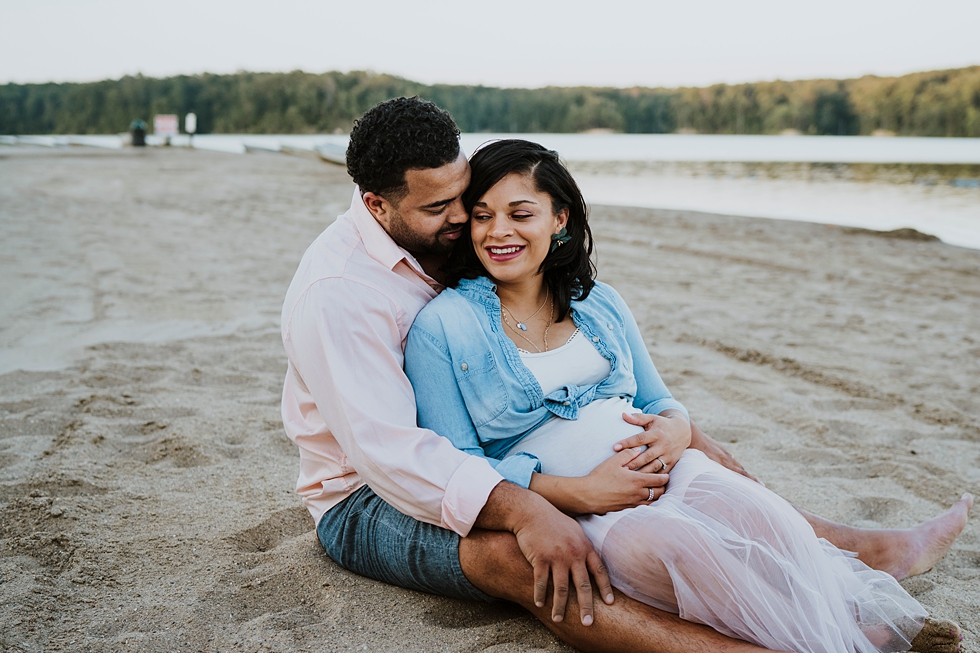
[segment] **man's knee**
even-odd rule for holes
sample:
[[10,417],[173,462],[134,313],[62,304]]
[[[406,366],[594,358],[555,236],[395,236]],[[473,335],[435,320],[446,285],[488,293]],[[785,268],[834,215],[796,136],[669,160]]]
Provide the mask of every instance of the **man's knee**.
[[518,603],[528,608],[533,608],[533,570],[521,551],[516,538],[512,533],[474,529],[468,536],[460,540],[459,551],[460,563],[465,576],[475,586],[488,595]]

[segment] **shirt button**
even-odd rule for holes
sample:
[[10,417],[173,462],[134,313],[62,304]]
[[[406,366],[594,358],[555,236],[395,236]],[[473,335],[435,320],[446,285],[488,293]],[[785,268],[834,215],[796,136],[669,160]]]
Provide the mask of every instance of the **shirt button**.
[[570,406],[570,402],[568,401],[564,401],[563,404],[565,406]]
[[460,365],[462,371],[466,371],[468,370],[468,366],[466,363],[462,363],[461,366]]
[[608,323],[607,326],[607,328],[611,330],[613,329],[613,325],[610,323]]
[[598,343],[600,340],[601,339],[597,336],[594,336],[592,339],[593,342]]

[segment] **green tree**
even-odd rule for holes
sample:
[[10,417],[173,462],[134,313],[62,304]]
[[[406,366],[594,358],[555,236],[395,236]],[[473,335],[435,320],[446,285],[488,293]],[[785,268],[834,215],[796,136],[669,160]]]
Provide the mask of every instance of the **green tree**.
[[572,132],[598,128],[635,133],[667,133],[685,130],[716,134],[775,134],[787,129],[816,134],[868,134],[879,128],[903,135],[980,137],[980,66],[959,69],[918,73],[895,78],[863,77],[858,79],[783,81],[691,88],[567,88],[519,89],[453,85],[425,85],[398,77],[364,72],[310,74],[305,72],[209,74],[158,79],[136,76],[85,84],[8,84],[0,86],[0,134],[114,133],[126,130],[133,119],[151,120],[156,113],[198,114],[198,133],[327,133],[348,131],[356,118],[375,103],[401,95],[420,95],[449,110],[465,132]]
[[836,91],[830,92],[823,90],[818,91],[814,103],[813,131],[818,134],[825,135],[854,135],[859,133],[860,122],[849,99],[849,95],[843,88]]

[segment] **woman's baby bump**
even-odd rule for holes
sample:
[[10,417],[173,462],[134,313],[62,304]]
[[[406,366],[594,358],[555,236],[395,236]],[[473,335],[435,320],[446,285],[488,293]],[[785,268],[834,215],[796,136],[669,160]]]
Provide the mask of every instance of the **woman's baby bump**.
[[594,401],[581,409],[577,420],[569,420],[553,417],[517,444],[507,453],[507,457],[523,451],[536,456],[541,463],[542,473],[563,476],[585,476],[599,464],[614,454],[613,444],[642,431],[641,427],[627,423],[622,418],[622,413],[638,413],[627,398],[610,398]]

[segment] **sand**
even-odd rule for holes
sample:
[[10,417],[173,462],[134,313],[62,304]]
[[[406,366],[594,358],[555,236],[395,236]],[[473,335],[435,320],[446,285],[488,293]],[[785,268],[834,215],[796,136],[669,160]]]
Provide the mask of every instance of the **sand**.
[[[328,559],[316,543],[311,520],[293,492],[298,456],[282,432],[278,406],[285,361],[277,328],[282,297],[305,246],[348,204],[351,185],[341,168],[286,155],[229,155],[182,149],[110,152],[2,147],[0,156],[0,651],[569,651],[518,608],[448,600],[394,588],[347,573]],[[665,211],[594,207],[601,277],[619,289],[633,308],[662,375],[700,424],[773,489],[797,504],[833,519],[868,527],[904,527],[934,515],[968,491],[980,491],[980,252],[817,225]],[[967,651],[980,652],[980,520],[975,519],[936,569],[902,584],[935,614],[961,623]]]

